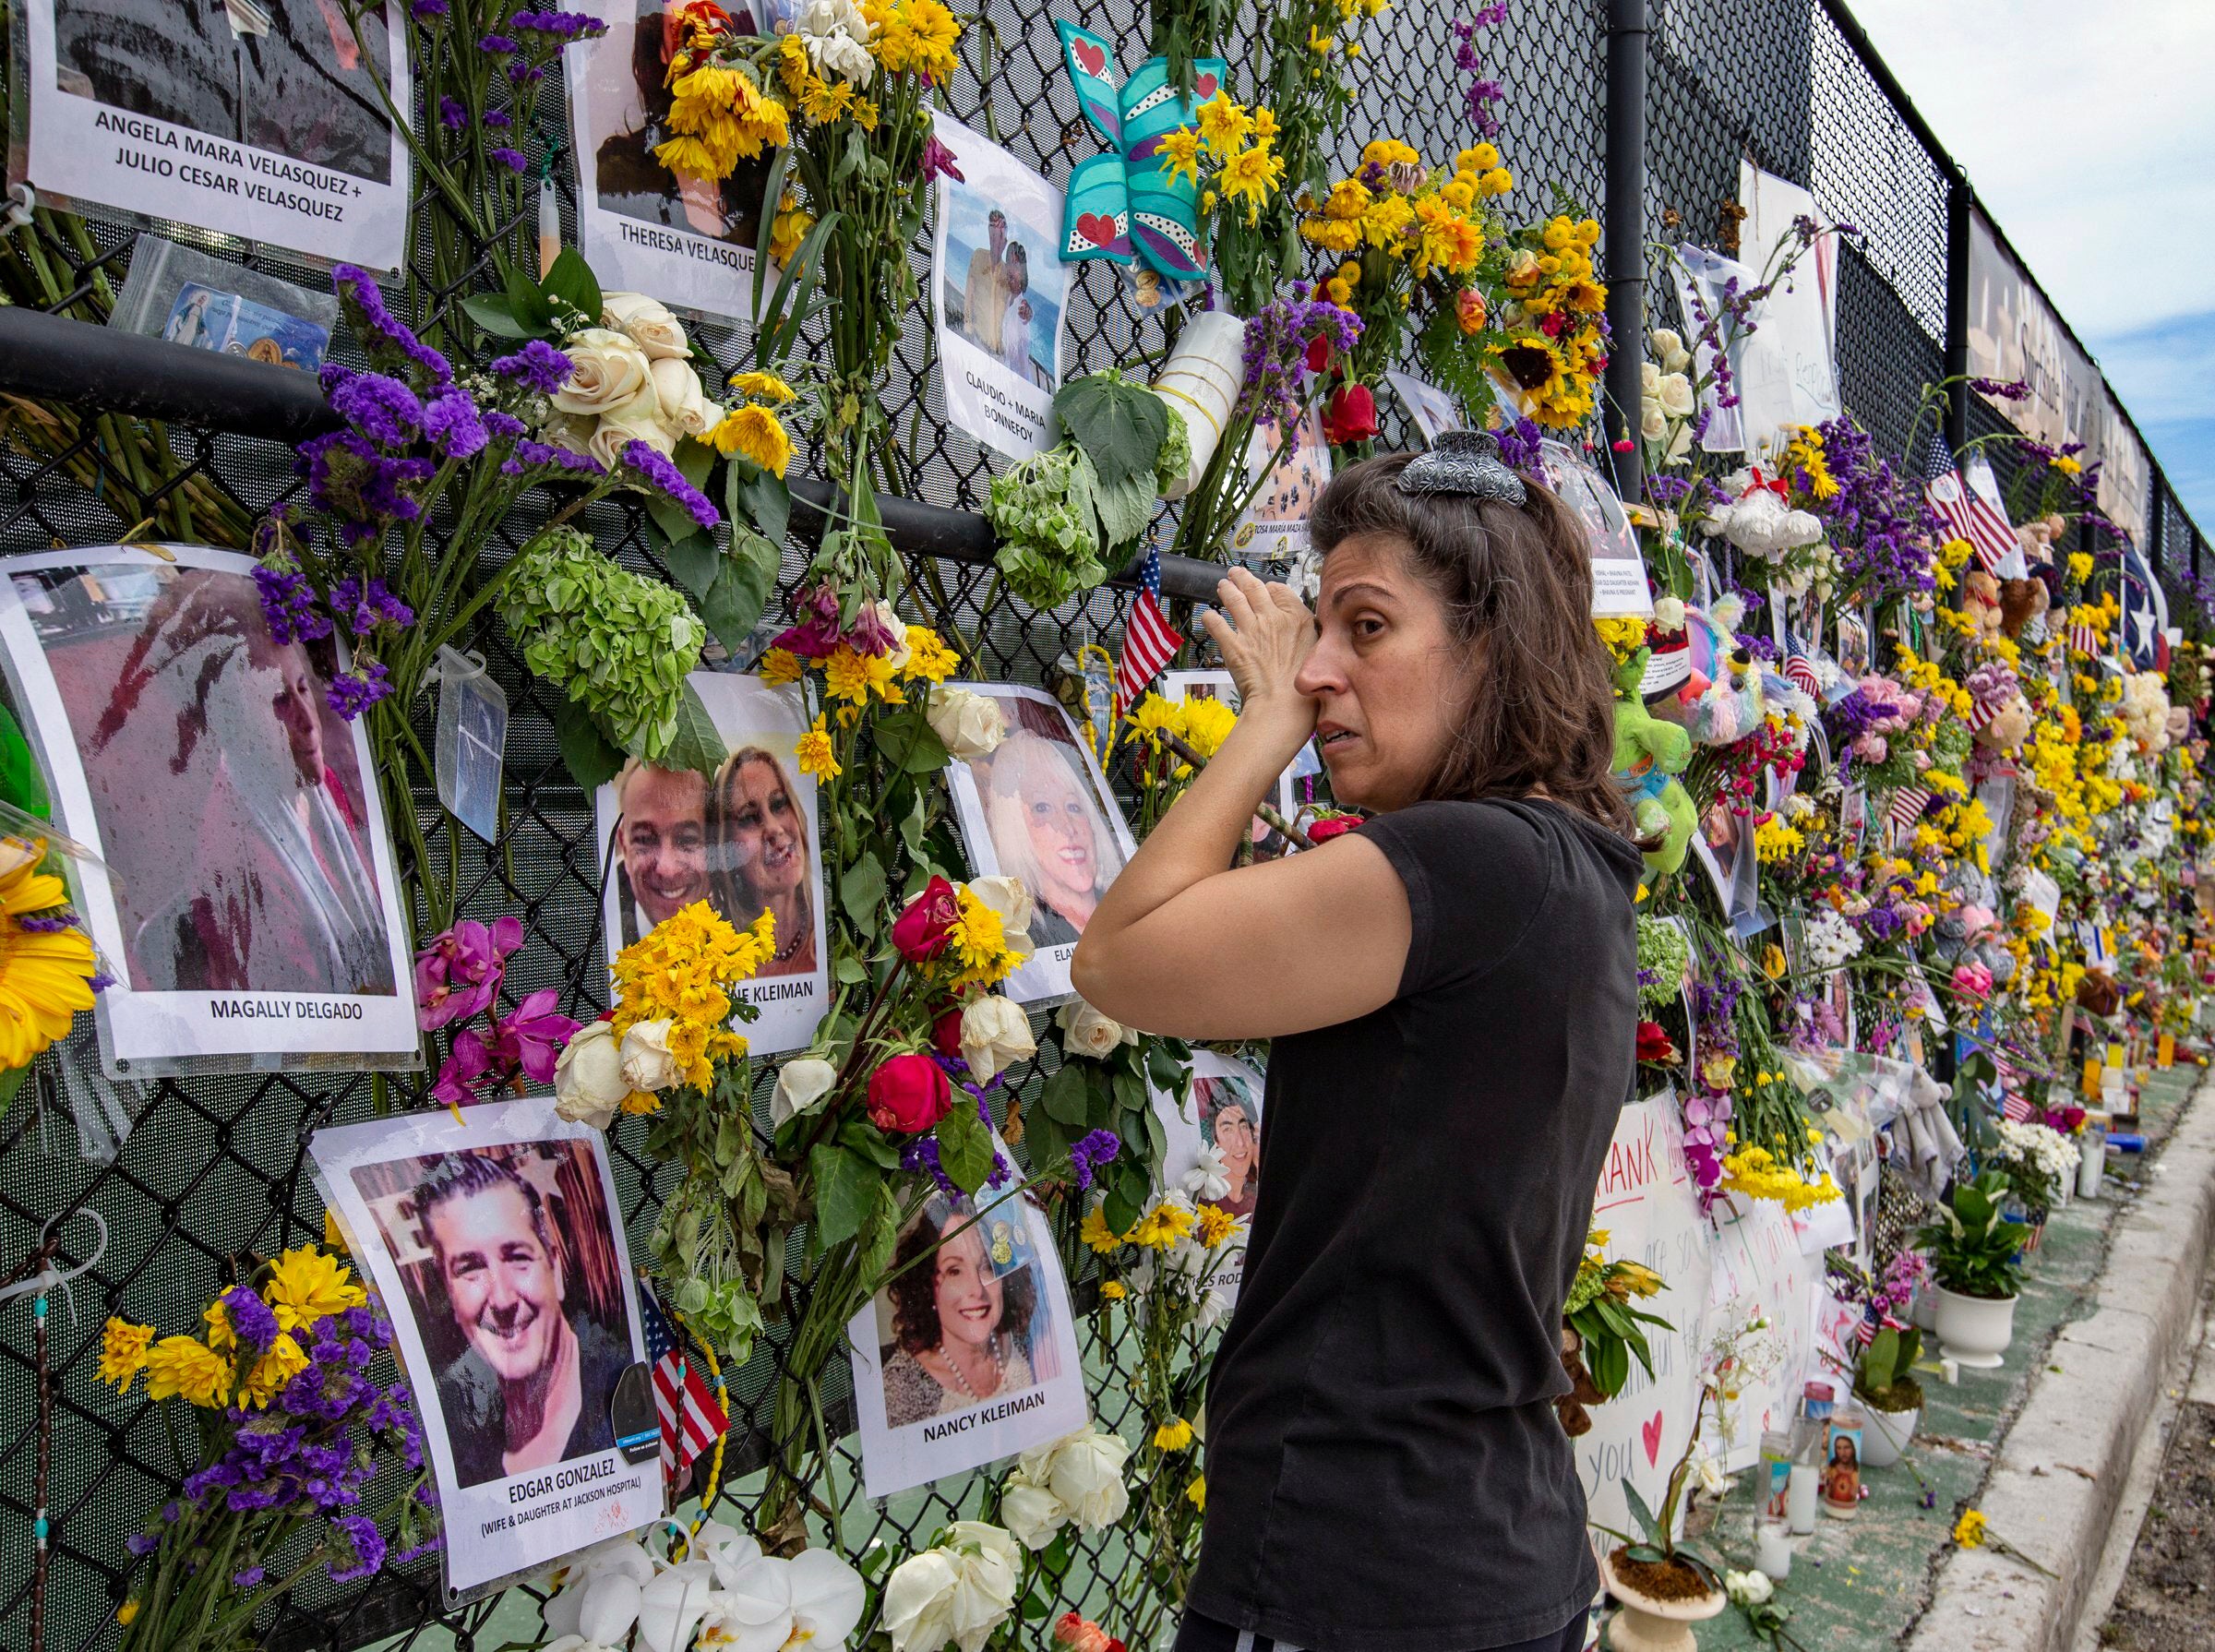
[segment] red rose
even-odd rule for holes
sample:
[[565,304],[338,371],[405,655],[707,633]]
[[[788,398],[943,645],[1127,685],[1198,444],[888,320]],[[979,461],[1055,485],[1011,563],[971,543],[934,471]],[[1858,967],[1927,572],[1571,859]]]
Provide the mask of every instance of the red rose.
[[1319,373],[1324,370],[1328,363],[1329,341],[1327,334],[1318,333],[1310,340],[1306,348],[1305,361],[1309,370]]
[[918,1133],[930,1129],[952,1109],[952,1090],[946,1075],[929,1057],[916,1052],[891,1057],[872,1072],[868,1085],[868,1110],[872,1122],[886,1132]]
[[1374,438],[1379,429],[1373,396],[1367,386],[1359,384],[1343,385],[1332,394],[1326,405],[1323,425],[1326,440],[1334,446],[1349,444]]
[[1309,823],[1304,829],[1311,844],[1319,844],[1359,827],[1362,823],[1361,817],[1350,814],[1339,814],[1318,819]]
[[1636,1059],[1641,1063],[1673,1065],[1680,1058],[1663,1026],[1654,1021],[1643,1020],[1638,1023],[1636,1035]]
[[903,958],[913,964],[936,958],[949,945],[949,930],[959,916],[958,901],[952,885],[941,877],[933,876],[925,891],[910,903],[896,920],[892,932],[893,943]]
[[959,1003],[955,1003],[936,1017],[933,1023],[931,1036],[934,1048],[949,1059],[964,1059],[961,1039],[964,1007]]

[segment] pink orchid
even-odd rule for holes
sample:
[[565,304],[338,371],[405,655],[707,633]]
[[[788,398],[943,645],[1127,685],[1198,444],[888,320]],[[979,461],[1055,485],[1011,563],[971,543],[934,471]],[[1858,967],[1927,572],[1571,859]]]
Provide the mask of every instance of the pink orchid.
[[419,1005],[419,1024],[427,1031],[475,1015],[490,1005],[501,979],[505,959],[521,947],[523,934],[520,919],[503,915],[489,927],[476,920],[463,919],[440,935],[417,955],[414,976]]
[[473,1030],[465,1030],[455,1036],[451,1054],[430,1090],[431,1096],[449,1106],[460,1106],[476,1101],[475,1084],[492,1067],[493,1057],[483,1037]]
[[497,1053],[503,1069],[511,1071],[520,1068],[524,1076],[538,1083],[552,1083],[557,1057],[581,1024],[554,1011],[559,996],[556,988],[545,988],[525,997],[510,1017],[496,1022]]

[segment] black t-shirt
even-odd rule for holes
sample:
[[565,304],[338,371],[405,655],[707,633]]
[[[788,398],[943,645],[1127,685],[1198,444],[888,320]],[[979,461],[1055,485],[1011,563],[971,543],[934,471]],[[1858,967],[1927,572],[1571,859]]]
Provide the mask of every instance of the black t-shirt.
[[[459,1484],[465,1487],[508,1477],[503,1456],[508,1446],[500,1381],[481,1354],[470,1347],[439,1375],[437,1387]],[[590,1315],[579,1314],[569,1322],[578,1341],[581,1409],[558,1461],[567,1462],[614,1447],[615,1440],[610,1407],[617,1383],[632,1361],[628,1343],[619,1341]]]
[[1215,1362],[1206,1413],[1207,1515],[1191,1607],[1209,1616],[1320,1652],[1469,1652],[1556,1631],[1596,1590],[1582,1487],[1550,1399],[1570,1388],[1559,1359],[1560,1312],[1589,1227],[1594,1191],[1634,1066],[1637,852],[1600,826],[1548,801],[1425,802],[1363,826],[1406,884],[1413,929],[1398,997],[1359,1020],[1275,1041],[1269,1064],[1258,1204],[1237,1309]]

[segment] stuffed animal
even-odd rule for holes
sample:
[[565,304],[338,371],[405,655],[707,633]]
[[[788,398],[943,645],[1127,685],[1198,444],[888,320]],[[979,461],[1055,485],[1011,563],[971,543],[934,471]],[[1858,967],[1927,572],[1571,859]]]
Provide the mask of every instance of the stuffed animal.
[[1631,698],[1616,700],[1613,771],[1623,787],[1641,837],[1660,836],[1657,846],[1644,855],[1649,877],[1672,873],[1682,866],[1697,818],[1692,800],[1676,776],[1688,766],[1693,740],[1684,729],[1654,717],[1635,695],[1645,659],[1635,656],[1618,676],[1619,688]]
[[1999,583],[2000,629],[2010,640],[2019,640],[2027,625],[2034,618],[2042,618],[2049,610],[2051,598],[2043,582],[2035,578],[2008,579]]
[[1748,555],[1769,560],[1779,559],[1790,551],[1820,543],[1825,535],[1821,521],[1810,512],[1790,509],[1781,483],[1764,483],[1756,472],[1737,472],[1725,485],[1736,490],[1735,499],[1710,511],[1706,526]]
[[1989,660],[1978,665],[1962,685],[1972,700],[1968,719],[1977,747],[1986,752],[2006,756],[2018,750],[2030,731],[2033,720],[2031,709],[2015,672],[2000,660]]
[[2054,532],[2048,520],[2041,519],[2016,528],[2015,533],[2027,563],[2033,567],[2052,563]]
[[1962,610],[1977,626],[1980,640],[1988,642],[2000,634],[2003,628],[2000,582],[1989,572],[1981,569],[1971,569],[1963,580]]
[[2142,753],[2153,757],[2166,749],[2169,742],[2168,721],[2170,709],[2165,678],[2158,672],[2125,674],[2120,713],[2133,740]]

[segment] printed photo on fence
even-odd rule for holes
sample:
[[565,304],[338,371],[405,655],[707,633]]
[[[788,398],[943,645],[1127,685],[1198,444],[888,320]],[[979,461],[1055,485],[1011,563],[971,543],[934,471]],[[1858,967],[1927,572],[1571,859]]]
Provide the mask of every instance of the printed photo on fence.
[[959,829],[975,874],[1013,876],[1029,891],[1036,905],[1028,932],[1036,949],[1033,958],[1009,978],[1004,989],[1018,1004],[1054,1002],[1071,995],[1069,964],[1078,939],[1108,885],[1136,848],[1128,827],[1089,748],[1062,707],[1040,690],[1007,684],[961,685],[999,703],[1009,733],[990,755],[947,765]]
[[623,1374],[646,1355],[605,1135],[558,1119],[549,1096],[461,1108],[418,1112],[317,1131],[310,1148],[326,1196],[394,1327],[395,1346],[410,1377],[445,1518],[449,1591],[464,1594],[651,1522],[663,1513],[659,1463],[630,1464],[618,1448],[611,1409]]
[[[675,96],[665,82],[669,62],[684,46],[683,0],[614,0],[598,9],[611,26],[604,36],[569,45],[565,54],[572,137],[580,172],[577,213],[579,249],[606,291],[641,291],[680,309],[736,319],[750,317],[754,271],[773,150],[751,159],[740,157],[729,176],[719,181],[672,168],[656,156],[656,149],[676,135],[667,125]],[[727,9],[740,32],[760,25],[741,4]]]
[[818,782],[799,770],[795,748],[809,724],[797,687],[773,688],[758,678],[702,671],[689,678],[730,754],[714,776],[630,762],[596,795],[598,832],[612,858],[604,880],[605,943],[609,958],[690,904],[703,902],[738,928],[749,928],[766,910],[773,916],[773,952],[754,976],[734,988],[733,998],[755,1005],[759,1017],[737,1027],[758,1055],[804,1048],[812,1041],[828,999],[826,918]]
[[[1162,673],[1159,690],[1163,698],[1176,704],[1197,699],[1215,699],[1229,704],[1234,712],[1239,709],[1239,700],[1232,676],[1227,671],[1174,670]],[[1302,761],[1311,758],[1311,745],[1279,777],[1272,803],[1289,820],[1299,809],[1297,778],[1302,772],[1315,772],[1320,765],[1303,768]],[[1274,857],[1291,851],[1288,842],[1257,818],[1250,825],[1257,857]]]
[[[1264,1085],[1262,1074],[1247,1064],[1208,1050],[1195,1050],[1190,1091],[1182,1107],[1157,1090],[1152,1092],[1153,1107],[1167,1137],[1162,1173],[1165,1187],[1185,1191],[1197,1204],[1212,1206],[1250,1226],[1259,1194],[1260,1139]],[[1235,1302],[1242,1272],[1246,1227],[1231,1243],[1208,1286],[1222,1293],[1227,1305]]]
[[1443,432],[1465,427],[1466,422],[1454,395],[1415,376],[1395,371],[1383,376],[1397,395],[1426,445],[1432,444]]
[[131,547],[106,547],[13,558],[0,599],[0,639],[18,703],[41,750],[59,823],[104,863],[78,867],[80,908],[116,982],[102,997],[102,1051],[114,1071],[140,1074],[214,1059],[269,1058],[274,1066],[414,1066],[418,1041],[397,878],[365,730],[332,710],[329,688],[344,663],[329,642],[276,641],[244,555],[179,545],[171,560]]
[[895,1245],[892,1280],[850,1324],[849,1336],[867,1495],[876,1498],[959,1473],[1051,1441],[1085,1425],[1088,1410],[1066,1283],[1046,1219],[1020,1196],[999,1195],[988,1188],[976,1199],[934,1197],[901,1234]]
[[41,194],[95,209],[181,222],[377,269],[397,269],[405,257],[409,171],[405,144],[388,119],[377,82],[388,77],[399,107],[413,102],[405,54],[392,51],[397,27],[390,7],[366,6],[358,38],[340,0],[26,0],[16,9],[27,47],[30,92],[26,174]]
[[1548,484],[1586,525],[1592,560],[1594,617],[1651,618],[1653,599],[1637,533],[1614,489],[1604,475],[1566,445],[1550,439],[1540,443],[1540,466]]
[[1264,421],[1257,423],[1248,449],[1249,475],[1259,480],[1259,488],[1232,539],[1239,561],[1260,569],[1282,569],[1308,546],[1307,521],[1332,474],[1330,450],[1323,436],[1319,411],[1311,411],[1296,427],[1288,448],[1279,428]]
[[1056,431],[1051,401],[1059,382],[1067,272],[1059,257],[1061,193],[999,146],[942,114],[935,119],[936,138],[954,154],[960,178],[941,174],[939,179],[933,281],[939,346],[949,421],[995,450],[1015,459],[1028,458],[1051,445]]

